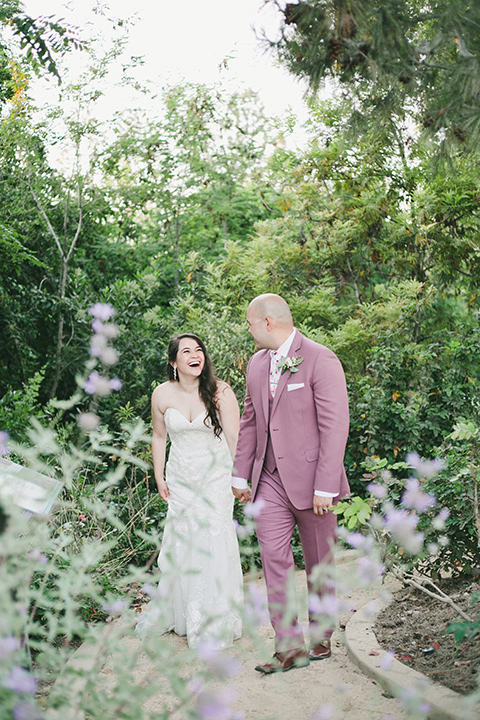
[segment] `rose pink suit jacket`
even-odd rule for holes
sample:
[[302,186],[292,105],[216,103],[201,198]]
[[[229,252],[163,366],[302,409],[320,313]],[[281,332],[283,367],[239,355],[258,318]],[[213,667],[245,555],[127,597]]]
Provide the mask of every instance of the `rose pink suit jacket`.
[[[345,377],[340,361],[331,350],[306,338],[296,330],[289,357],[302,356],[303,360],[298,366],[298,372],[290,373],[288,369],[281,374],[272,406],[270,423],[271,439],[277,467],[283,486],[292,505],[298,509],[312,508],[315,489],[338,494],[336,501],[350,491],[343,463],[349,425],[349,411]],[[252,481],[252,496],[254,500],[264,462],[268,439],[270,354],[268,350],[261,350],[251,357],[247,371],[247,387],[233,474]]]

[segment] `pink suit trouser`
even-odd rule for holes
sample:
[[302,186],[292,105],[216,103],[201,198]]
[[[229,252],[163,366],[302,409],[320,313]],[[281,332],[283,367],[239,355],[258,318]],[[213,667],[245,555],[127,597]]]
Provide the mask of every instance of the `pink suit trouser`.
[[[298,526],[304,556],[306,573],[308,578],[316,564],[333,564],[333,549],[335,541],[337,521],[336,515],[331,512],[320,515],[315,515],[312,508],[300,510],[292,505],[281,481],[277,469],[270,473],[264,466],[260,479],[255,501],[261,500],[261,510],[256,519],[256,528],[267,589],[270,618],[275,632],[275,643],[277,652],[304,647],[305,641],[298,620],[296,609],[296,601],[293,609],[289,588],[294,587],[294,560],[291,545],[294,528]],[[334,593],[334,588],[330,585],[314,589],[320,597],[327,593]],[[315,620],[309,612],[310,633],[317,643],[319,639],[315,635]],[[323,640],[329,638],[334,630],[328,630],[323,635]],[[309,579],[309,593],[314,592]]]

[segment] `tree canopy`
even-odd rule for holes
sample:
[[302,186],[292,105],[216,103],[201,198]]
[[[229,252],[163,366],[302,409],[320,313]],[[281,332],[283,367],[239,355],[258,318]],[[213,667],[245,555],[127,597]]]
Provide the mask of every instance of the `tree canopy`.
[[[32,70],[38,73],[42,70],[61,81],[57,58],[74,49],[80,50],[85,44],[80,37],[78,29],[52,16],[48,17],[44,16],[33,18],[23,13],[23,3],[19,0],[3,0],[0,9],[0,104],[15,94],[15,69],[18,64],[15,50],[18,45],[23,52],[23,56]],[[13,47],[6,37],[8,28],[11,32],[14,42]]]
[[426,135],[447,148],[465,144],[475,150],[480,136],[480,5],[476,2],[464,2],[460,0],[344,0],[304,0],[286,3],[270,0],[279,10],[281,28],[279,38],[270,40],[270,45],[292,73],[306,80],[311,90],[316,91],[325,81],[334,80],[335,86],[356,97],[350,116],[351,127],[357,130],[366,126],[381,125],[393,117],[400,120],[409,115],[416,119]]

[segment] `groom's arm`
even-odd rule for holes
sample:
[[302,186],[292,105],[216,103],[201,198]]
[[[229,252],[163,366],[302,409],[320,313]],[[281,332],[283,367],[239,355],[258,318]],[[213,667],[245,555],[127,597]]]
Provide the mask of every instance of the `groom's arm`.
[[[348,399],[345,376],[341,363],[333,352],[325,348],[317,357],[314,370],[313,385],[314,397],[320,441],[320,446],[315,479],[314,491],[322,491],[327,493],[338,494],[340,489],[340,482],[344,472],[343,463],[349,428],[349,414]],[[317,495],[314,502],[320,506],[328,503],[328,498],[322,498]]]

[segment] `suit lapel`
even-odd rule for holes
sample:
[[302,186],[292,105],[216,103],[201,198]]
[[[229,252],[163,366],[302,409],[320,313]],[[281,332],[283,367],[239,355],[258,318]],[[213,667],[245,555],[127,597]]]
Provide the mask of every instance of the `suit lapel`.
[[262,362],[260,374],[261,383],[260,388],[262,405],[266,424],[268,427],[269,419],[269,404],[270,382],[270,354],[267,350],[265,354],[265,358]]
[[[280,376],[278,385],[275,394],[272,407],[272,417],[274,413],[280,398],[286,387],[290,374],[289,370],[285,370]],[[302,343],[302,336],[297,330],[289,351],[288,353],[288,357],[294,357],[299,353]]]

